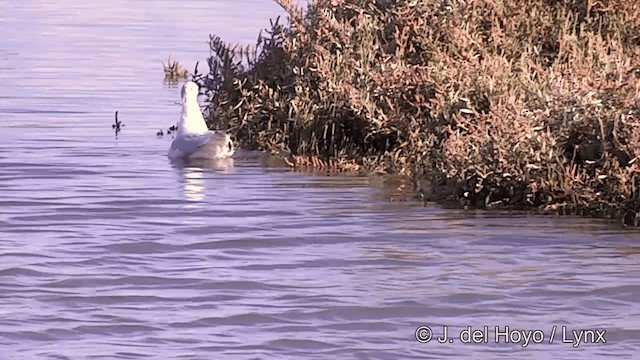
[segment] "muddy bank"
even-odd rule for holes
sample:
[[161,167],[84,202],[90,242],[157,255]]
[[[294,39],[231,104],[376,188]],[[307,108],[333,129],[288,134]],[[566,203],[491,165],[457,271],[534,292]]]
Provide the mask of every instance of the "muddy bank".
[[403,175],[412,179],[417,193],[430,199],[483,208],[522,209],[613,218],[628,226],[640,226],[640,164],[640,5],[624,0],[595,2],[575,1],[521,0],[456,2],[326,0],[311,1],[308,9],[295,8],[288,0],[279,2],[290,16],[286,24],[277,19],[258,39],[256,46],[242,48],[225,43],[212,35],[208,72],[192,75],[209,97],[208,119],[211,128],[228,129],[244,148],[265,150],[283,157],[292,166]]

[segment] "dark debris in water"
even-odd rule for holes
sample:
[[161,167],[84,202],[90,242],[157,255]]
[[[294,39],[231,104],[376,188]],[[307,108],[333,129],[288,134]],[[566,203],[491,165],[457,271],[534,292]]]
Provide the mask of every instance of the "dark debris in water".
[[167,129],[166,134],[169,135],[173,132],[177,131],[177,125],[173,125]]
[[112,126],[112,130],[113,128],[116,136],[116,138],[122,127],[124,127],[124,125],[118,118],[118,111],[116,111],[115,114],[115,121],[113,125]]

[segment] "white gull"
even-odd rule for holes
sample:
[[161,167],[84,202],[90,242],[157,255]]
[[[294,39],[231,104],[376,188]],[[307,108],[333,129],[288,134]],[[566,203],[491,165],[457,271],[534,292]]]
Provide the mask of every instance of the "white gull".
[[194,81],[187,81],[184,85],[181,92],[182,102],[182,112],[175,137],[168,152],[169,159],[224,159],[232,156],[235,151],[234,146],[229,135],[223,131],[212,131],[208,129],[204,119],[198,101],[199,87]]

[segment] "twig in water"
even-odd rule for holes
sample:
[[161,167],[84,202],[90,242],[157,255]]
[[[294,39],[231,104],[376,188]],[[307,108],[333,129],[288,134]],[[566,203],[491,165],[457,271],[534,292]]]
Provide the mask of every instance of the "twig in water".
[[118,119],[118,111],[116,111],[115,114],[115,122],[112,126],[112,129],[114,129],[116,137],[121,130],[121,127],[124,127],[124,124],[120,121]]

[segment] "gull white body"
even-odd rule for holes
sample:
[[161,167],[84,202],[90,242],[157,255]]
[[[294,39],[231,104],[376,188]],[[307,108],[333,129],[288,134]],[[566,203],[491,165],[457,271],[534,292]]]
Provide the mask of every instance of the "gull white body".
[[230,157],[234,154],[235,150],[230,137],[225,131],[210,131],[207,127],[198,102],[199,87],[194,81],[187,81],[183,86],[181,95],[182,99],[182,112],[177,131],[168,153],[169,158],[174,159],[222,159]]

